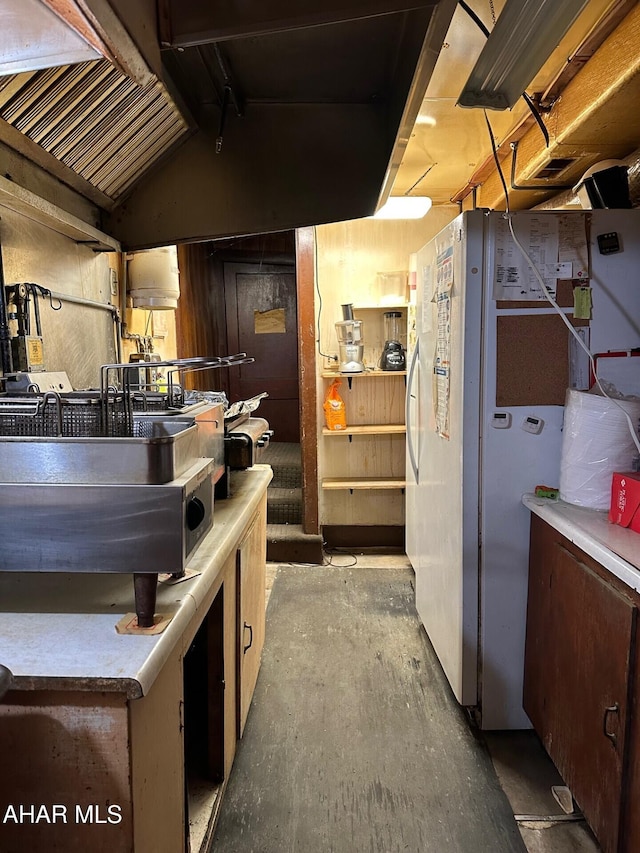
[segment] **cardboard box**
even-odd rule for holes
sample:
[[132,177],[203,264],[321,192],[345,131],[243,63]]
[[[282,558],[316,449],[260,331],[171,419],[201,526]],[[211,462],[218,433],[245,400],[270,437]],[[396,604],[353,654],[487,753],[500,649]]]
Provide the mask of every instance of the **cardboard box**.
[[611,502],[609,514],[610,521],[640,533],[640,473],[633,472],[627,473],[617,473],[613,473]]

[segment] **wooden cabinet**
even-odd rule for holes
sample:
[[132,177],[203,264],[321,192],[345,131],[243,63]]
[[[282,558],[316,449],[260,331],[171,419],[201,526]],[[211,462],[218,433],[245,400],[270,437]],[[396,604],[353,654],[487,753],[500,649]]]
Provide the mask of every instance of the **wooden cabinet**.
[[639,735],[634,709],[640,694],[634,670],[638,596],[536,515],[532,519],[524,690],[524,707],[542,741],[606,853],[637,849],[629,845],[627,804],[635,798],[628,792],[630,745]]
[[242,736],[259,671],[265,635],[265,582],[266,538],[266,511],[256,518],[238,547],[237,553],[238,603],[238,647],[237,652],[238,670],[237,685],[238,689],[237,706],[238,711],[237,730],[238,737]]
[[[266,490],[271,474],[259,466],[237,475],[234,497],[216,507],[214,527],[190,564],[198,570],[192,580],[159,590],[158,605],[174,616],[163,634],[155,636],[117,636],[109,610],[115,600],[130,600],[130,578],[84,577],[57,585],[51,598],[52,613],[26,613],[34,624],[46,626],[31,634],[37,639],[53,630],[63,663],[70,659],[76,668],[71,676],[37,675],[35,688],[14,665],[22,680],[0,702],[0,754],[10,771],[0,776],[0,800],[7,806],[43,808],[41,820],[10,820],[0,827],[0,850],[95,851],[99,853],[193,853],[208,850],[216,818],[235,755],[239,719],[244,723],[256,681],[264,638],[264,598],[266,543]],[[74,647],[57,626],[67,614],[87,632],[86,641]],[[25,612],[22,581],[4,603],[4,617]],[[92,668],[98,642],[91,646],[91,629],[103,639],[109,650],[97,675]],[[59,820],[50,823],[54,806]],[[30,585],[38,580],[29,574]]]

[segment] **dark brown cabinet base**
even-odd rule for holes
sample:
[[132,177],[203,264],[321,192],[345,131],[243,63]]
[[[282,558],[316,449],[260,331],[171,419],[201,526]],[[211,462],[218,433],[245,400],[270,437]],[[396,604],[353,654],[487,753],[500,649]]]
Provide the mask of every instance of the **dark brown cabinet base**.
[[638,819],[633,813],[634,791],[639,794],[637,760],[639,735],[636,704],[640,695],[636,662],[636,628],[639,596],[540,518],[532,516],[525,664],[524,706],[545,747],[574,796],[605,852],[638,851]]

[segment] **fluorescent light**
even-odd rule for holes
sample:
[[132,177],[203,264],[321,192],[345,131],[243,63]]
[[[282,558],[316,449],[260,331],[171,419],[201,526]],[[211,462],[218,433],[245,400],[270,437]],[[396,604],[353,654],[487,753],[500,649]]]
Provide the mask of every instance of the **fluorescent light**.
[[379,219],[417,219],[421,218],[428,212],[432,205],[431,198],[422,196],[397,196],[388,198],[387,202],[374,214],[372,218]]
[[507,0],[458,100],[458,105],[465,107],[479,107],[501,110],[513,107],[586,5],[589,0]]
[[424,125],[432,127],[436,126],[437,122],[435,118],[429,115],[419,113],[416,119],[415,123],[418,125]]

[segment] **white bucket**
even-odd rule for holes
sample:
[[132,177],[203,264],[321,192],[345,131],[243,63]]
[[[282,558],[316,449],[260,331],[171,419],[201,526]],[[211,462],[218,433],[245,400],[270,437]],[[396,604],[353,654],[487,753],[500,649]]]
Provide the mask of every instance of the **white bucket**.
[[568,389],[565,404],[564,424],[559,489],[561,499],[571,504],[598,510],[608,510],[610,505],[612,477],[614,471],[631,471],[633,459],[637,452],[624,412],[629,415],[636,430],[640,419],[640,400],[611,400],[599,395]]
[[130,257],[128,265],[128,290],[133,302],[133,307],[151,310],[176,309],[180,293],[179,284],[179,275],[177,259],[177,251],[175,246],[168,246],[133,253]]

